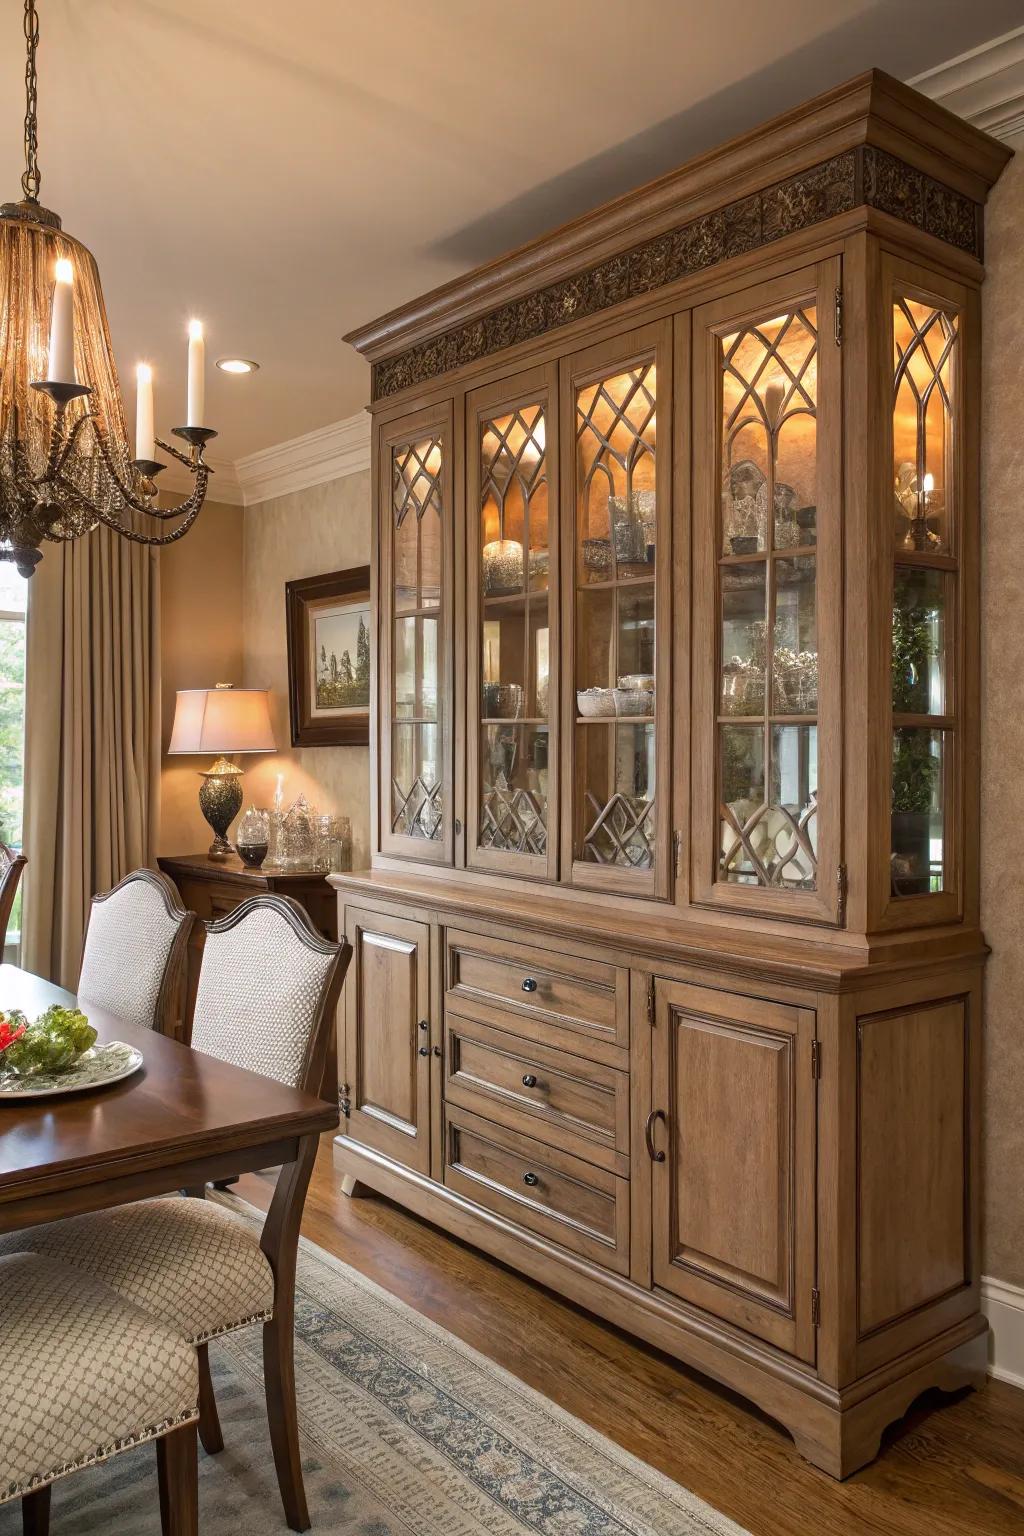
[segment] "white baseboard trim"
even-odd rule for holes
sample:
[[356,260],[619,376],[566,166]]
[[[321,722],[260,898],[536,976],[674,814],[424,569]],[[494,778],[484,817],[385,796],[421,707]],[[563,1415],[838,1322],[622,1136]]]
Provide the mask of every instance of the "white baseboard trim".
[[991,1329],[989,1375],[1024,1390],[1024,1288],[983,1275],[981,1282],[981,1307]]

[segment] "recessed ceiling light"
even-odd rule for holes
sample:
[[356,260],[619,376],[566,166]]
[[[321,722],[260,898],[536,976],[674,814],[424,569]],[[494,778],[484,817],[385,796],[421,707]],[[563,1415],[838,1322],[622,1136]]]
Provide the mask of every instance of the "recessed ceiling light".
[[241,358],[228,357],[217,360],[216,366],[223,371],[233,374],[244,374],[258,371],[260,365],[253,361]]

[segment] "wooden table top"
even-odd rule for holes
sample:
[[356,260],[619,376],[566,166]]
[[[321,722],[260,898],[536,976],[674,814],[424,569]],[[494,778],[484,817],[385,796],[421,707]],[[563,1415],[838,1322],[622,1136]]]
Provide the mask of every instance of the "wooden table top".
[[[209,1179],[290,1160],[298,1137],[335,1128],[338,1123],[338,1107],[129,1023],[82,1000],[81,1006],[103,1041],[118,1039],[136,1046],[146,1058],[140,1071],[112,1087],[35,1101],[0,1101],[0,1231],[84,1209],[95,1208],[179,1187],[204,1172]],[[73,995],[13,965],[0,965],[0,1009],[21,1008],[31,1020],[53,1003],[74,1004]]]
[[182,855],[161,855],[157,861],[159,868],[173,879],[178,876],[211,881],[228,879],[233,882],[245,881],[258,888],[272,885],[286,891],[289,885],[305,885],[322,882],[328,891],[327,871],[310,867],[281,869],[267,863],[259,868],[252,868],[244,864],[236,853],[222,860],[211,860],[205,853]]

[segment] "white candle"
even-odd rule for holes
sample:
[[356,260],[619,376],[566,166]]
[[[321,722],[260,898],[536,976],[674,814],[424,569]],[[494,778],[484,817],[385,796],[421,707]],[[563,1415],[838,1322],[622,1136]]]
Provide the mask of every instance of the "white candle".
[[187,410],[186,426],[199,427],[204,426],[205,397],[205,346],[202,324],[199,320],[191,320],[189,326]]
[[136,429],[136,459],[155,461],[154,408],[153,402],[152,369],[148,364],[140,363],[136,369],[137,392]]
[[49,349],[48,381],[58,383],[76,383],[74,361],[74,329],[73,266],[69,260],[60,257],[56,264],[56,278],[53,295]]

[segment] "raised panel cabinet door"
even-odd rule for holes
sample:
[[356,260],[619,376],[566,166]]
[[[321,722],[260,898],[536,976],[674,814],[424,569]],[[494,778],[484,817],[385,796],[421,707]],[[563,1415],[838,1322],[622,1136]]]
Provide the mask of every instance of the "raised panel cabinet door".
[[377,796],[381,852],[433,863],[452,864],[454,842],[452,641],[453,637],[453,416],[450,401],[383,425],[377,442],[378,480],[379,787]]
[[343,1134],[414,1170],[429,1173],[430,1079],[431,1045],[429,966],[429,927],[423,923],[346,908],[346,932],[354,950],[345,995],[345,1053],[342,1088]]
[[842,520],[841,362],[836,317],[842,265],[835,257],[695,310],[693,326],[694,494],[693,635],[705,638],[693,655],[691,899],[697,903],[818,922],[842,923],[844,880],[841,870]]
[[657,981],[653,1063],[655,1092],[647,1139],[653,1160],[653,1270],[655,1286],[734,1324],[801,1359],[814,1360],[816,1086],[813,1061],[814,1013],[804,1009],[662,980]]

